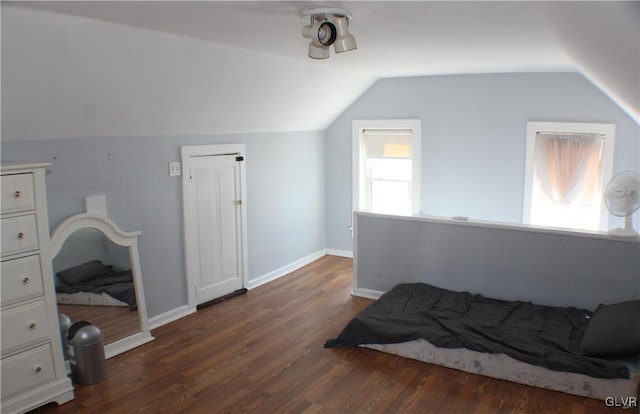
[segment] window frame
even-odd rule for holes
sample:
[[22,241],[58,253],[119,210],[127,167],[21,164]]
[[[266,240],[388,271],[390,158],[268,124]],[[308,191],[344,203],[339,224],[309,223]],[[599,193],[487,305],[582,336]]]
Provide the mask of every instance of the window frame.
[[421,179],[421,143],[422,139],[421,124],[421,120],[417,119],[399,119],[377,120],[352,120],[352,213],[363,209],[362,204],[367,201],[362,199],[368,193],[362,189],[364,183],[361,177],[367,177],[364,144],[364,131],[368,129],[379,130],[410,130],[412,139],[412,158],[411,203],[411,214],[416,215],[420,214],[421,194],[420,177]]
[[[603,134],[604,140],[600,173],[600,179],[602,186],[601,190],[604,191],[606,187],[613,175],[613,162],[615,146],[615,124],[595,123],[555,122],[527,122],[526,133],[525,173],[523,207],[522,212],[522,222],[525,224],[536,225],[531,223],[531,219],[534,183],[535,141],[538,132],[573,133],[584,133]],[[610,213],[602,201],[600,213],[599,227],[601,231],[606,231],[609,226]],[[573,228],[566,228],[571,231],[586,231],[588,230]]]

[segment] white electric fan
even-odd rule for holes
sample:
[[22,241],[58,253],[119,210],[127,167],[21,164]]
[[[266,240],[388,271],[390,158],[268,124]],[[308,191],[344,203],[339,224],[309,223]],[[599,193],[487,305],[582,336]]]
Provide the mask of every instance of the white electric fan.
[[640,175],[632,171],[624,171],[614,176],[608,184],[605,193],[605,203],[608,209],[613,215],[626,218],[624,228],[611,229],[609,233],[623,236],[636,237],[640,234],[633,228],[632,221],[632,214],[640,208]]

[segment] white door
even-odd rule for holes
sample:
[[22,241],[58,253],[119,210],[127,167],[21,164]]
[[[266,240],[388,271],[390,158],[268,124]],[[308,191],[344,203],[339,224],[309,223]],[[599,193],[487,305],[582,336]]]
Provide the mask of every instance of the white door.
[[243,205],[243,145],[239,145],[194,146],[182,147],[184,212],[185,216],[185,248],[189,294],[189,303],[192,308],[196,306],[240,289],[244,286],[245,261],[244,256],[244,214],[246,210]]

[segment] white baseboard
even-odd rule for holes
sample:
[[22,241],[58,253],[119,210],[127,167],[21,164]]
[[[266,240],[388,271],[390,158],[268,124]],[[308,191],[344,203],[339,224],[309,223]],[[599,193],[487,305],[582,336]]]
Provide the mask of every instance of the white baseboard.
[[331,249],[327,248],[326,250],[326,254],[329,255],[338,256],[342,257],[353,258],[353,251],[336,249]]
[[[344,257],[354,257],[351,251],[331,249],[323,249],[318,251],[273,271],[254,279],[249,280],[247,288],[252,289],[275,280],[312,262],[322,257],[327,254]],[[154,329],[196,312],[195,308],[191,310],[187,304],[177,308],[159,315],[149,318],[149,323],[150,329]],[[365,295],[359,295],[354,292],[355,296],[370,297]]]
[[352,295],[355,296],[376,300],[380,298],[384,292],[369,289],[361,288],[356,288],[352,291]]
[[310,263],[322,257],[328,253],[323,249],[305,257],[295,261],[287,265],[254,279],[249,280],[247,288],[252,289],[277,279]]
[[151,330],[159,327],[179,319],[188,315],[195,312],[195,309],[190,309],[188,305],[184,305],[159,315],[149,318],[149,326]]

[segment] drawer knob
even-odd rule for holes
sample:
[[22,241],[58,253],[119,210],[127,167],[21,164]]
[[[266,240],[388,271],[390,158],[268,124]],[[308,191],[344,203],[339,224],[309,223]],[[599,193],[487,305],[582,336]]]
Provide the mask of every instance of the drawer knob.
[[30,323],[29,325],[29,329],[34,330],[36,328],[36,324],[34,323]]
[[24,235],[25,236],[23,232],[19,232],[17,235],[17,238],[21,240],[24,239]]
[[22,279],[22,283],[26,285],[30,283],[30,279],[29,277],[25,277]]
[[21,191],[17,190],[14,193],[15,198],[20,198],[21,196]]
[[36,373],[40,373],[43,369],[42,366],[38,365],[37,365],[34,370]]

